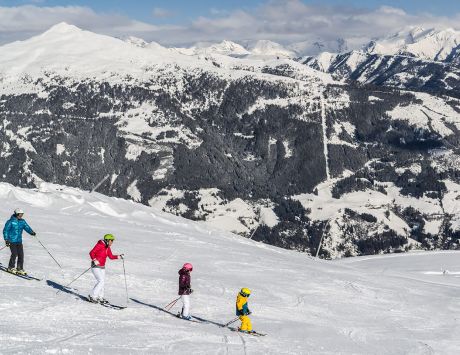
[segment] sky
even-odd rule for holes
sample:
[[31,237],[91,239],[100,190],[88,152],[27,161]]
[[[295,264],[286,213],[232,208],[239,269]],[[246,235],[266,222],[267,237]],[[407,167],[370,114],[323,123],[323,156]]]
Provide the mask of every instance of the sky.
[[460,0],[347,0],[223,0],[219,1],[203,0],[158,0],[154,1],[140,0],[133,1],[111,0],[66,0],[62,1],[50,0],[0,0],[0,43],[21,40],[40,33],[59,22],[66,22],[87,30],[119,37],[136,36],[148,41],[155,41],[167,46],[188,46],[196,42],[217,42],[225,39],[243,43],[263,39],[275,41],[284,45],[295,44],[307,47],[316,42],[321,42],[325,49],[333,49],[339,43],[345,43],[348,48],[358,48],[372,39],[387,36],[411,26],[444,28],[449,27],[460,29]]

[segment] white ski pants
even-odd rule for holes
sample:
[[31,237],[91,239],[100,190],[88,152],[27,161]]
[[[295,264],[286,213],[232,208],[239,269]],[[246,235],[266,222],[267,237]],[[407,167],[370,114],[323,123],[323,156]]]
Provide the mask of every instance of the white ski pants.
[[100,268],[96,268],[92,267],[91,270],[93,274],[97,281],[97,282],[92,291],[90,295],[91,295],[92,298],[102,298],[104,297],[104,293],[105,273],[105,269]]
[[182,316],[184,317],[188,317],[190,314],[190,295],[183,295],[182,294],[181,299],[183,305],[182,310]]

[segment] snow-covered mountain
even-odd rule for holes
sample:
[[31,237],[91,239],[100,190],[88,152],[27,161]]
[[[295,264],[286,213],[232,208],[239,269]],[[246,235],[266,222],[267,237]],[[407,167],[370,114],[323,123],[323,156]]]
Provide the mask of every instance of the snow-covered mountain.
[[188,55],[208,55],[217,54],[230,56],[235,57],[245,56],[251,53],[241,45],[231,41],[225,40],[219,43],[198,43],[191,47],[187,48],[175,48],[179,52]]
[[460,45],[460,32],[453,29],[438,30],[434,29],[426,29],[419,27],[414,27],[397,33],[389,37],[383,39],[370,42],[365,48],[366,52],[371,54],[392,55],[404,55],[413,56],[424,60],[441,61],[445,61],[450,59],[452,54]]
[[256,42],[249,45],[249,49],[250,53],[255,56],[268,56],[286,58],[294,58],[296,55],[296,53],[284,47],[278,43],[272,41],[266,40],[260,40]]
[[[62,186],[41,183],[35,190],[22,189],[0,182],[0,214],[5,221],[15,207],[23,208],[28,222],[37,232],[37,237],[63,267],[62,271],[37,241],[28,235],[24,235],[25,269],[40,281],[26,280],[0,271],[1,354],[54,354],[135,354],[217,354],[423,354],[428,353],[455,354],[460,351],[458,339],[459,319],[458,290],[460,286],[460,269],[458,263],[458,252],[416,253],[355,258],[336,261],[315,260],[302,254],[254,242],[206,225],[170,215],[148,206]],[[104,233],[113,233],[116,239],[112,247],[113,253],[125,253],[124,265],[121,260],[107,260],[105,297],[115,304],[129,306],[121,311],[82,301],[94,285],[94,278],[88,271],[69,287],[64,287],[90,267],[88,252]],[[185,261],[194,265],[192,276],[191,314],[205,321],[201,323],[189,322],[174,317],[180,308],[180,301],[167,313],[161,309],[177,297],[177,272]],[[240,334],[218,326],[234,319],[236,295],[243,286],[253,290],[249,302],[254,329],[267,334],[261,338]],[[4,249],[0,255],[0,261],[3,267],[8,259],[8,252]],[[127,289],[126,293],[123,264],[126,271]]]
[[296,53],[295,57],[315,56],[325,52],[338,53],[343,53],[348,51],[348,45],[346,41],[342,38],[338,38],[334,40],[311,40],[299,42],[292,43],[286,46],[288,49]]
[[299,55],[297,53],[284,47],[280,44],[269,40],[263,40],[246,42],[242,45],[228,40],[225,40],[219,43],[207,43],[209,42],[198,43],[191,47],[187,48],[175,48],[178,52],[186,55],[199,56],[207,55],[211,56],[216,54],[238,58],[251,59],[259,59],[288,58],[294,58]]
[[413,90],[422,90],[434,92],[456,92],[460,89],[459,75],[460,39],[460,32],[452,29],[441,30],[417,28],[410,28],[383,39],[372,41],[361,50],[356,50],[343,53],[335,53],[323,52],[316,56],[310,56],[302,59],[303,63],[311,67],[331,74],[338,80],[348,79],[364,83],[403,88]]
[[[32,187],[44,181],[91,190],[108,175],[98,191],[111,196],[126,198],[195,220],[202,220],[259,241],[332,258],[419,248],[432,249],[458,248],[460,225],[454,212],[458,207],[460,166],[458,156],[460,105],[453,85],[446,97],[425,90],[429,83],[417,88],[428,92],[401,91],[392,88],[361,85],[334,79],[343,68],[355,65],[354,73],[359,69],[360,56],[380,56],[361,51],[343,54],[347,66],[336,65],[332,75],[310,67],[312,63],[273,56],[234,56],[215,53],[196,55],[154,44],[146,45],[91,33],[66,24],[60,24],[39,36],[0,47],[0,93],[1,141],[0,168],[2,181]],[[331,56],[325,55],[322,61],[323,69]],[[398,56],[386,56],[393,58],[421,59]],[[228,43],[223,48],[238,48]]]

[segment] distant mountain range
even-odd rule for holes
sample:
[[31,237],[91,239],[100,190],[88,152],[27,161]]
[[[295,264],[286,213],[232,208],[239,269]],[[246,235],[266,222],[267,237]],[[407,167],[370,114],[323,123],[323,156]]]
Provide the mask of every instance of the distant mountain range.
[[[135,200],[187,218],[203,221],[256,240],[329,258],[413,249],[458,249],[460,234],[460,159],[459,155],[460,113],[458,46],[459,31],[412,28],[387,38],[373,41],[360,50],[349,51],[343,39],[326,43],[298,43],[285,47],[270,41],[237,44],[229,41],[197,44],[190,48],[168,48],[136,38],[119,39],[97,34],[61,22],[39,36],[0,47],[0,115],[2,122],[0,133],[0,180],[17,185],[32,187],[42,180],[91,190],[108,175],[98,191],[108,195]],[[304,56],[314,48],[318,55]]]

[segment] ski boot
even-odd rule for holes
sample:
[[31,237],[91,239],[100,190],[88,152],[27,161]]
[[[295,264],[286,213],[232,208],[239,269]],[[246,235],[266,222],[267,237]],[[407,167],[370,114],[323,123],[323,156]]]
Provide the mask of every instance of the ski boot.
[[110,303],[107,299],[103,298],[99,298],[98,301],[100,304],[106,304]]
[[89,302],[94,303],[99,303],[98,300],[89,295],[88,294],[87,298]]
[[188,316],[182,316],[182,319],[190,321],[191,319],[192,321],[192,317],[190,315]]
[[238,328],[238,332],[245,333],[245,334],[249,334],[253,333],[253,331],[245,330],[241,330],[243,329]]
[[17,273],[17,272],[16,268],[7,268],[7,272],[11,273],[16,275]]
[[27,272],[25,270],[21,269],[20,269],[16,271],[17,275],[19,275],[26,276],[27,274]]

